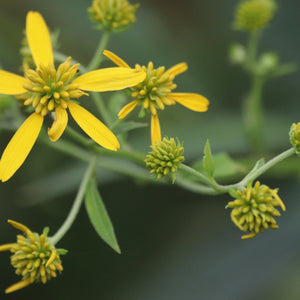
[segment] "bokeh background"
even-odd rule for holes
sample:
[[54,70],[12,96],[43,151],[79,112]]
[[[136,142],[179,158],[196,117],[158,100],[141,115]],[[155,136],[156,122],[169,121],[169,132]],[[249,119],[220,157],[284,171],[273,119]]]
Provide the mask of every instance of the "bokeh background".
[[[34,285],[10,295],[0,294],[0,299],[122,299],[130,300],[201,299],[224,300],[277,299],[296,300],[300,298],[300,234],[299,173],[294,165],[293,171],[267,173],[260,179],[273,188],[278,187],[288,209],[279,220],[280,229],[262,234],[251,240],[240,240],[241,233],[230,221],[229,212],[224,209],[229,197],[225,195],[215,197],[198,195],[173,186],[150,185],[102,170],[99,171],[100,180],[99,187],[113,222],[123,255],[118,255],[99,239],[91,225],[83,207],[75,224],[58,246],[70,250],[63,259],[64,273],[45,285]],[[249,79],[241,69],[228,63],[228,48],[234,41],[246,42],[246,34],[232,30],[233,13],[238,1],[200,0],[144,0],[137,12],[138,23],[125,33],[111,36],[108,48],[121,56],[130,64],[145,64],[152,60],[155,66],[164,65],[168,67],[182,61],[188,62],[189,71],[177,77],[178,91],[202,93],[212,101],[209,111],[204,114],[191,112],[179,106],[171,107],[160,116],[164,135],[179,137],[184,142],[187,163],[191,163],[202,156],[205,140],[209,137],[214,152],[228,152],[233,157],[239,158],[248,152],[241,121],[241,106],[249,88]],[[85,165],[37,143],[23,166],[9,182],[0,185],[0,244],[15,241],[16,231],[5,222],[8,218],[22,222],[38,233],[48,225],[53,233],[57,230],[69,211]],[[94,29],[88,18],[87,9],[91,2],[86,0],[25,0],[0,0],[0,63],[4,69],[17,72],[21,62],[19,51],[26,14],[31,9],[42,13],[51,29],[60,28],[60,50],[86,65],[93,54],[101,33]],[[269,81],[264,92],[265,125],[263,129],[267,147],[277,153],[289,147],[288,132],[291,123],[299,121],[300,107],[299,71],[289,76]],[[300,64],[299,14],[300,4],[297,0],[280,1],[277,14],[270,27],[264,32],[259,51],[276,51],[283,62],[294,62]],[[0,292],[19,279],[9,265],[9,253],[0,253]],[[146,153],[150,139],[147,127],[129,134],[133,146]],[[0,132],[1,152],[9,140],[11,133]]]

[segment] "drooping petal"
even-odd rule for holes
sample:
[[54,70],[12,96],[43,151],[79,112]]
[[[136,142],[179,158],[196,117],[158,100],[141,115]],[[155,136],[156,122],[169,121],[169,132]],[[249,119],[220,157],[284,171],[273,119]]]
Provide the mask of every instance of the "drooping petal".
[[203,96],[199,94],[191,93],[173,93],[165,95],[191,110],[199,112],[204,112],[208,110],[208,107],[209,103],[208,99]]
[[170,75],[174,75],[175,76],[184,72],[188,69],[188,68],[187,64],[185,62],[177,64],[170,68],[164,73],[166,73]]
[[120,111],[118,115],[119,119],[123,119],[125,117],[138,105],[139,101],[140,100],[135,100],[131,102],[124,106]]
[[31,277],[27,278],[16,283],[7,288],[5,291],[6,294],[19,290],[31,284],[31,278],[29,278]]
[[21,94],[27,92],[27,90],[23,88],[23,84],[29,83],[29,81],[25,78],[3,70],[0,70],[0,94],[14,95]]
[[43,118],[40,114],[34,113],[29,116],[17,131],[12,138],[3,153],[1,158],[0,165],[0,181],[4,182],[11,178],[18,169],[23,163],[28,155],[34,144],[40,132],[43,121]]
[[41,14],[37,12],[31,11],[27,13],[26,24],[26,34],[28,42],[29,47],[34,61],[37,67],[41,63],[47,67],[49,63],[53,64],[54,61],[50,36],[48,28]]
[[161,140],[161,132],[160,125],[158,117],[158,116],[156,113],[155,115],[151,114],[151,137],[152,145],[156,145],[154,144],[158,141],[159,143]]
[[48,135],[51,141],[54,142],[58,140],[60,138],[64,131],[67,125],[68,121],[68,115],[66,109],[59,105],[55,110],[55,119],[51,127],[51,128],[48,129]]
[[99,92],[119,90],[134,86],[141,82],[145,79],[146,73],[142,71],[137,71],[134,69],[116,67],[114,68],[106,68],[93,71],[87,73],[80,76],[73,81],[74,84],[78,84],[80,89]]
[[86,110],[80,106],[72,102],[68,102],[68,107],[72,116],[77,123],[87,135],[100,145],[105,148],[116,151],[120,148],[119,142],[113,133],[99,120]]
[[103,54],[118,66],[121,67],[130,68],[130,66],[123,60],[122,59],[112,52],[107,50],[105,50],[104,49]]

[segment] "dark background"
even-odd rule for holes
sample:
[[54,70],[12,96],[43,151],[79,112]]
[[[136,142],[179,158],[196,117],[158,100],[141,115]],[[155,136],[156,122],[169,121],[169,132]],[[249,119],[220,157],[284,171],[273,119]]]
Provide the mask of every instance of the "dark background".
[[[74,225],[58,246],[70,250],[63,260],[64,271],[61,276],[44,285],[34,285],[8,296],[0,295],[0,299],[95,299],[157,300],[172,299],[203,299],[222,300],[279,299],[296,300],[300,298],[300,248],[299,187],[298,176],[283,176],[272,177],[270,172],[260,179],[272,188],[280,187],[279,194],[286,204],[287,210],[278,221],[280,229],[262,234],[251,240],[240,240],[241,233],[232,223],[228,212],[224,208],[230,197],[226,195],[215,197],[198,195],[173,186],[147,185],[100,170],[100,190],[114,224],[123,255],[116,254],[98,238],[83,208]],[[145,64],[152,60],[155,66],[164,65],[168,67],[182,61],[188,62],[189,71],[177,77],[178,92],[198,92],[209,98],[212,103],[207,114],[195,113],[178,106],[168,108],[161,116],[163,134],[177,136],[184,141],[187,164],[201,157],[205,141],[209,137],[214,152],[226,151],[236,158],[248,152],[241,124],[241,105],[249,87],[249,80],[242,70],[228,62],[228,48],[232,42],[246,42],[246,33],[232,31],[233,13],[238,1],[199,0],[181,1],[144,0],[137,12],[137,24],[123,34],[111,36],[108,48],[121,56],[132,66],[136,63]],[[0,185],[0,244],[15,241],[16,231],[5,222],[8,218],[22,222],[38,233],[48,225],[53,233],[57,230],[69,211],[85,165],[37,143],[22,167],[10,181]],[[81,0],[48,1],[28,0],[0,0],[0,63],[4,69],[17,72],[20,64],[19,49],[27,11],[34,10],[40,11],[51,29],[60,28],[60,51],[86,65],[93,54],[101,33],[93,29],[86,12],[91,1]],[[265,125],[263,129],[267,146],[276,154],[289,147],[288,132],[291,123],[299,120],[300,102],[299,72],[269,82],[264,92]],[[259,51],[276,51],[283,62],[294,62],[299,65],[300,57],[299,20],[300,2],[295,1],[278,1],[279,9],[270,27],[265,31]],[[9,253],[0,253],[1,276],[0,291],[19,280],[9,264]],[[143,152],[148,152],[149,128],[144,128],[130,135],[131,143]],[[8,142],[12,133],[2,132],[0,142],[2,150]],[[54,175],[51,184],[45,185],[42,178],[60,173],[63,178]]]

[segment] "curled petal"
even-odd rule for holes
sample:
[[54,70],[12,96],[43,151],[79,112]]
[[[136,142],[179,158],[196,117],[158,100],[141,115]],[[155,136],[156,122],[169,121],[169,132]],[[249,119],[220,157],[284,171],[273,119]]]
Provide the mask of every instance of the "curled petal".
[[120,148],[119,142],[113,133],[99,120],[86,110],[80,106],[72,102],[68,102],[68,107],[72,116],[77,123],[87,135],[91,138],[97,143],[103,147],[115,151]]
[[6,295],[7,294],[18,290],[24,288],[30,284],[31,284],[31,278],[29,278],[31,277],[27,278],[12,285],[5,290]]
[[199,112],[204,112],[208,110],[208,107],[209,103],[208,99],[203,96],[199,94],[189,93],[171,93],[166,96],[172,99],[191,110]]
[[165,73],[167,73],[167,74],[175,76],[180,74],[186,71],[188,68],[187,64],[184,62],[182,63],[176,64],[176,65],[168,69]]
[[106,68],[93,71],[87,73],[80,76],[73,81],[74,84],[78,84],[80,89],[90,91],[94,91],[98,92],[107,91],[119,90],[134,86],[141,82],[145,79],[146,73],[143,71],[136,71],[135,69],[125,68],[121,68],[117,67],[115,68]]
[[118,115],[119,119],[123,119],[124,118],[138,105],[139,101],[140,100],[135,100],[131,102],[124,106],[120,111]]
[[11,178],[18,169],[23,163],[31,150],[38,136],[42,126],[43,121],[43,117],[39,114],[34,113],[29,116],[17,131],[12,138],[3,153],[1,158],[0,165],[0,181],[4,182]]
[[152,145],[155,145],[156,142],[160,142],[161,140],[161,132],[160,125],[158,117],[158,116],[156,113],[155,115],[151,114],[151,137]]
[[29,83],[29,81],[25,78],[3,70],[0,70],[0,94],[4,94],[13,95],[21,94],[27,92],[27,90],[23,88],[23,84]]
[[55,119],[51,127],[51,128],[48,129],[48,135],[51,141],[54,142],[58,140],[60,138],[64,131],[67,125],[68,121],[68,115],[66,109],[59,105],[55,110]]
[[123,60],[122,59],[112,52],[107,50],[105,50],[104,49],[103,54],[118,66],[121,67],[130,68],[130,66]]
[[28,42],[29,47],[31,51],[32,56],[37,67],[41,63],[47,67],[49,63],[52,64],[54,63],[53,56],[51,41],[49,31],[45,22],[41,14],[37,12],[30,11],[27,15],[26,22],[26,34]]

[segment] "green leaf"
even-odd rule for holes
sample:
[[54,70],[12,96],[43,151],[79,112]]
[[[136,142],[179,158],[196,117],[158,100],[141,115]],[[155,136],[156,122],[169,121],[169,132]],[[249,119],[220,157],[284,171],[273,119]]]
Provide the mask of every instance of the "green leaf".
[[124,104],[127,97],[124,94],[120,93],[113,93],[113,94],[110,98],[108,102],[108,108],[110,112],[113,117],[116,117],[121,108]]
[[[227,178],[236,177],[242,174],[246,173],[247,170],[244,165],[235,161],[226,153],[221,153],[214,155],[213,160],[214,158],[214,164],[215,168],[214,175],[215,178]],[[204,168],[202,159],[193,165],[193,168],[200,172],[203,172]]]
[[89,217],[92,224],[96,231],[103,240],[113,249],[118,253],[121,253],[114,231],[114,229],[101,197],[98,191],[96,181],[93,177],[90,181],[87,189],[85,201],[85,206]]
[[114,132],[117,133],[128,132],[128,131],[144,127],[147,127],[148,125],[147,123],[143,123],[134,121],[124,121],[123,123],[118,126]]
[[214,174],[215,167],[214,164],[214,160],[212,155],[210,146],[209,141],[208,139],[206,142],[206,144],[204,149],[203,166],[204,170],[208,176],[212,178]]

